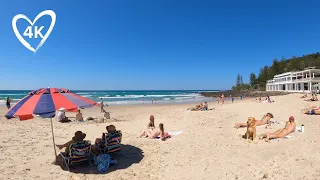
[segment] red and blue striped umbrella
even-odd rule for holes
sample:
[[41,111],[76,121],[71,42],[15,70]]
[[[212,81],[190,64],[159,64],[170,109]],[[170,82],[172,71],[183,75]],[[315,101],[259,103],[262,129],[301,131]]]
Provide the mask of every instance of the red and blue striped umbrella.
[[26,96],[17,103],[9,110],[5,116],[9,119],[12,118],[17,117],[21,120],[26,120],[31,119],[35,116],[32,115],[38,115],[44,118],[51,118],[55,116],[55,111],[61,108],[65,108],[67,111],[76,112],[80,108],[88,108],[99,104],[91,100],[70,92],[68,89],[60,88],[44,88],[32,91]]

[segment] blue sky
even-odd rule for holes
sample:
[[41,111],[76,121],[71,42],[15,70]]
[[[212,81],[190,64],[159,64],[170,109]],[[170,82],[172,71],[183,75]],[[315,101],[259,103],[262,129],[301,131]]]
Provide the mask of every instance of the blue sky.
[[[117,90],[174,89],[230,89],[235,82],[237,73],[241,73],[247,82],[250,72],[258,73],[260,68],[271,63],[274,58],[298,56],[319,51],[320,27],[320,2],[314,1],[276,0],[262,1],[250,0],[246,1],[230,0],[219,1],[207,0],[162,0],[82,1],[64,1],[60,0],[52,1],[22,1],[11,0],[1,4],[0,9],[0,20],[1,24],[0,33],[0,89],[35,89],[41,87],[63,87],[73,89]],[[17,14],[24,14],[32,20],[41,12],[48,9],[52,10],[56,13],[57,19],[54,29],[45,43],[35,54],[23,46],[16,37],[12,28],[12,18]],[[50,23],[50,18],[45,17],[37,23],[47,27]],[[19,31],[23,32],[27,23],[20,20],[17,24]]]

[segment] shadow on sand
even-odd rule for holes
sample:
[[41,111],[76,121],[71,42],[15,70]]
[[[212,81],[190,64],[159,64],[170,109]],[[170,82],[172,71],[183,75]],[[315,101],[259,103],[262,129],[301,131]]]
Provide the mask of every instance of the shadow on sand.
[[[110,166],[108,170],[105,174],[110,172],[128,168],[129,167],[134,164],[136,164],[140,162],[144,157],[143,152],[140,148],[130,145],[123,145],[122,144],[121,149],[124,155],[120,155],[120,153],[118,153],[114,155],[114,159],[118,161],[118,164]],[[75,165],[71,167],[70,168],[70,172],[76,173],[87,174],[102,174],[97,171],[97,167],[93,162],[91,167],[88,163],[84,163],[82,164]],[[66,167],[63,167],[62,158],[60,154],[57,159],[57,160],[56,164],[60,166],[62,170],[63,170],[67,171]]]

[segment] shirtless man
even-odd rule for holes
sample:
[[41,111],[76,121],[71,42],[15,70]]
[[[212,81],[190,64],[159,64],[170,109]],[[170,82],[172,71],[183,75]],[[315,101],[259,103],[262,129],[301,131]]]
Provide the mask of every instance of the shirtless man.
[[[266,125],[266,129],[267,128],[271,126],[271,120],[273,117],[274,116],[270,113],[268,113],[261,119],[263,120],[256,120],[256,126]],[[235,123],[234,128],[238,128],[237,129],[240,127],[247,127],[247,123]]]
[[260,138],[266,138],[265,140],[267,143],[271,139],[283,138],[293,132],[295,132],[296,128],[296,123],[294,122],[295,120],[293,116],[290,117],[288,122],[286,122],[286,124],[284,128],[280,129],[273,133],[267,132],[266,134],[262,134]]

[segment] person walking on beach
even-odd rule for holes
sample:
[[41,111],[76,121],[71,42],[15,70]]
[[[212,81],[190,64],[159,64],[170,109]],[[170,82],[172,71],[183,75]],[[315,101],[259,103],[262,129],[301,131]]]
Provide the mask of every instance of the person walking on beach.
[[222,101],[222,104],[224,104],[225,98],[224,94],[223,93],[221,97]]
[[235,98],[231,96],[232,103],[234,103]]
[[105,112],[104,111],[104,105],[103,98],[101,98],[100,105],[101,113]]
[[6,105],[9,111],[10,107],[11,109],[11,103],[10,105],[11,101],[9,97],[7,97],[6,101]]
[[220,103],[220,96],[217,96],[217,101],[219,105]]

